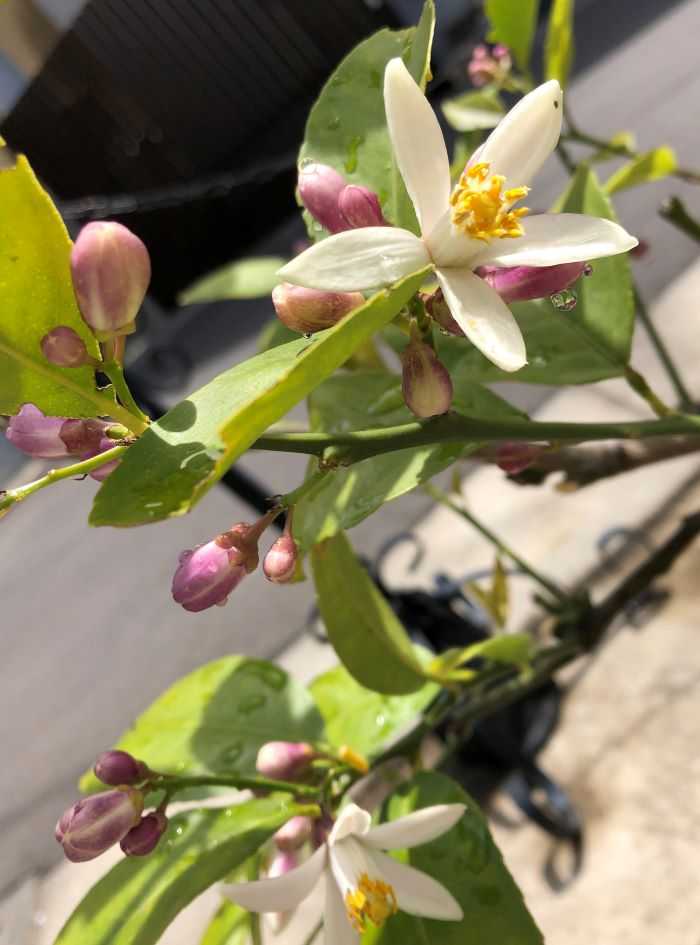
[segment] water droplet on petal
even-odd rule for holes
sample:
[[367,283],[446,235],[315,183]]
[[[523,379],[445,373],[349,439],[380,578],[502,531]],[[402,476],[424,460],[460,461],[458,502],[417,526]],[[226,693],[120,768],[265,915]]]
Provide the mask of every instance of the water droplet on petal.
[[550,296],[550,300],[553,306],[558,310],[568,312],[573,310],[577,304],[577,297],[573,291],[567,289]]

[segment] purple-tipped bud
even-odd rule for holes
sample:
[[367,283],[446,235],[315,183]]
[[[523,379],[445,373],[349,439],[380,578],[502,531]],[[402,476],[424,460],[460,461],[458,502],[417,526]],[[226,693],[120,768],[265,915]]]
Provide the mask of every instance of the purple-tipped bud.
[[50,459],[68,456],[70,452],[65,442],[61,437],[61,430],[68,420],[62,417],[47,417],[33,404],[28,403],[23,405],[17,415],[11,417],[5,434],[10,442],[24,453],[33,457]]
[[422,298],[428,313],[443,330],[455,335],[464,335],[458,323],[454,320],[441,289],[437,290],[429,295],[422,294]]
[[58,822],[55,832],[56,839],[62,845],[66,858],[73,862],[84,862],[95,858],[120,841],[139,822],[143,808],[143,795],[139,791],[129,787],[124,787],[94,795],[80,800],[65,812]]
[[500,296],[507,303],[548,297],[569,287],[583,274],[586,267],[585,261],[544,267],[523,266],[506,268],[486,266],[480,267],[477,272]]
[[474,86],[479,87],[494,81],[503,81],[509,73],[512,67],[512,62],[509,49],[502,44],[498,44],[490,51],[485,45],[481,44],[474,48],[467,70],[471,81]]
[[309,817],[298,815],[289,820],[274,834],[273,839],[275,844],[279,850],[289,852],[300,849],[312,836],[314,821]]
[[365,302],[364,296],[359,292],[343,293],[311,289],[286,283],[282,283],[275,287],[272,293],[272,300],[278,318],[290,329],[305,334],[313,333],[334,325],[344,317]]
[[131,785],[144,781],[149,775],[149,769],[144,763],[136,759],[128,753],[120,750],[111,750],[102,753],[98,758],[94,767],[94,772],[97,778],[105,784],[115,787],[121,785]]
[[[70,453],[78,455],[86,453],[91,456],[102,450],[100,448],[105,439],[105,432],[110,423],[97,419],[67,419],[62,427],[60,435]],[[109,441],[111,447],[115,445],[113,441]]]
[[418,418],[426,418],[446,413],[452,404],[453,388],[449,373],[440,361],[431,346],[413,338],[401,354],[402,368],[402,389],[405,403]]
[[256,762],[256,767],[259,772],[266,777],[283,780],[294,780],[306,772],[316,755],[312,746],[307,743],[297,743],[278,741],[265,743],[259,750]]
[[89,364],[97,364],[96,360],[89,355],[83,339],[71,328],[67,326],[58,326],[50,331],[41,339],[40,346],[44,358],[52,364],[63,367],[77,367]]
[[129,831],[120,842],[121,849],[128,856],[144,856],[150,854],[156,848],[161,837],[168,828],[168,818],[160,811],[155,811],[143,817],[138,824]]
[[298,179],[298,190],[302,202],[313,218],[331,233],[341,232],[350,228],[340,211],[338,203],[340,193],[347,186],[344,178],[332,167],[316,163],[310,163],[300,167]]
[[378,195],[364,186],[354,185],[347,185],[340,193],[338,199],[338,207],[343,217],[350,228],[360,228],[374,226],[383,226],[388,225],[383,215]]
[[515,476],[526,469],[541,456],[544,451],[545,447],[541,445],[522,442],[507,442],[501,444],[496,450],[495,455],[497,466],[509,475]]
[[82,229],[71,253],[71,268],[74,288],[82,317],[100,341],[105,341],[117,336],[131,333],[134,329],[134,322],[145,296],[151,278],[151,268],[149,254],[143,242],[127,228],[117,222],[91,222]]
[[284,584],[292,580],[295,574],[297,561],[297,547],[292,535],[286,531],[273,544],[265,556],[263,563],[263,570],[266,578],[273,583]]

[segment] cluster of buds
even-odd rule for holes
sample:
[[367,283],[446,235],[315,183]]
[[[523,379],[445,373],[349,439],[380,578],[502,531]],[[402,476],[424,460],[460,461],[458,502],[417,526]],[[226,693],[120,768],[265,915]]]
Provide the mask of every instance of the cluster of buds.
[[512,59],[508,47],[502,44],[497,44],[491,49],[480,43],[474,49],[470,60],[467,69],[470,80],[475,87],[481,87],[492,82],[501,83],[508,77],[512,68]]
[[[283,509],[276,507],[253,524],[239,523],[206,543],[181,553],[172,584],[172,596],[186,611],[199,612],[215,605],[224,606],[229,596],[245,577],[256,569],[259,563],[258,542],[263,533]],[[288,517],[284,532],[274,543],[266,555],[263,564],[263,570],[268,581],[280,584],[288,583],[294,578],[297,562],[297,548],[291,532],[291,516]]]
[[64,813],[56,825],[55,835],[67,859],[73,862],[85,862],[95,858],[117,844],[127,856],[145,856],[154,850],[168,825],[167,816],[159,809],[143,815],[145,796],[149,788],[148,781],[154,775],[143,762],[139,761],[126,752],[116,750],[103,753],[96,762],[94,770],[99,780],[114,788],[79,800]]
[[301,165],[298,180],[298,190],[301,201],[310,214],[318,223],[332,234],[356,228],[388,225],[383,215],[377,194],[365,187],[347,183],[340,173],[331,167],[326,165],[311,162]]

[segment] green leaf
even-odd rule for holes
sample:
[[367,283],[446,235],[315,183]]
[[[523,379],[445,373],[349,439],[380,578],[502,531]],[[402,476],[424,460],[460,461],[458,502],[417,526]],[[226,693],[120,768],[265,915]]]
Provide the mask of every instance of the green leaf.
[[231,901],[224,900],[209,924],[199,945],[249,945],[251,934],[251,914]]
[[502,43],[511,49],[517,64],[522,71],[528,71],[533,41],[537,24],[539,0],[486,0],[485,12],[491,24],[488,40],[492,43]]
[[174,817],[157,849],[148,857],[126,857],[93,887],[68,920],[54,945],[154,945],[178,913],[201,893],[247,859],[288,819],[301,809],[290,799],[275,795],[223,809],[194,810]]
[[303,337],[260,354],[223,373],[168,412],[131,447],[116,470],[105,481],[95,499],[90,519],[92,525],[139,525],[186,513],[221,477],[234,461],[263,433],[339,367],[378,330],[388,323],[419,288],[428,270],[424,270],[375,295],[334,326],[307,339]]
[[260,353],[298,339],[300,334],[294,332],[282,323],[278,318],[274,317],[265,325],[258,336],[257,349]]
[[311,559],[319,609],[329,638],[344,666],[361,685],[383,694],[403,694],[417,691],[425,682],[421,665],[405,630],[389,605],[355,555],[344,534],[340,532],[312,549]]
[[[430,53],[435,21],[434,0],[427,0],[417,27],[401,31],[382,30],[356,46],[331,75],[310,113],[299,158],[300,163],[311,161],[333,166],[351,183],[359,183],[378,193],[386,218],[393,224],[419,232],[415,214],[394,159],[387,128],[383,97],[384,68],[392,58],[402,57],[411,75],[424,90],[429,74]],[[312,231],[312,236],[318,239],[318,232]]]
[[509,608],[509,597],[507,576],[503,567],[501,557],[497,554],[495,561],[490,587],[485,590],[473,581],[467,585],[468,592],[475,596],[481,605],[491,617],[499,628],[503,628],[507,623]]
[[470,91],[451,99],[444,100],[441,104],[442,111],[449,124],[457,131],[462,132],[494,128],[499,122],[505,111],[496,89],[491,88],[477,91]]
[[392,820],[428,806],[449,803],[462,803],[468,807],[464,817],[452,830],[432,842],[406,851],[396,858],[429,875],[447,888],[462,906],[464,917],[460,922],[420,919],[401,912],[389,919],[381,929],[371,929],[362,937],[362,945],[406,945],[410,943],[437,945],[542,945],[543,939],[524,903],[522,894],[507,869],[491,836],[485,819],[476,804],[458,784],[441,774],[424,771],[389,797],[383,813],[386,820]]
[[[383,504],[404,494],[443,470],[458,458],[478,449],[481,444],[460,442],[395,451],[336,469],[318,481],[295,507],[294,535],[303,552],[341,530],[354,527]],[[362,371],[349,374],[339,373],[315,390],[310,399],[311,422],[314,429],[335,432],[372,427],[393,426],[415,419],[404,405],[398,378],[385,372]],[[501,417],[519,415],[518,411],[490,391],[470,382],[461,374],[455,385],[453,411],[480,417]]]
[[392,738],[405,730],[435,698],[441,689],[437,684],[427,681],[413,693],[401,696],[384,695],[361,686],[344,667],[338,666],[317,677],[310,686],[312,694],[318,705],[326,725],[326,739],[334,747],[339,748],[347,744],[370,760],[380,752]]
[[562,88],[566,87],[574,58],[574,0],[553,0],[547,25],[547,33],[544,43],[544,65],[545,79],[557,79]]
[[428,666],[430,674],[443,680],[458,679],[463,681],[478,676],[477,670],[455,671],[461,666],[477,658],[491,662],[526,667],[533,653],[533,641],[528,633],[514,633],[495,636],[463,648],[448,649],[433,659]]
[[[145,711],[115,746],[143,760],[156,771],[171,774],[203,775],[221,773],[254,774],[257,753],[264,743],[271,740],[316,741],[323,735],[323,721],[308,691],[271,663],[239,656],[229,656],[204,665],[176,682]],[[90,792],[104,788],[91,771],[81,779],[81,791]]]
[[281,281],[277,276],[277,271],[289,261],[284,257],[276,256],[262,256],[238,260],[228,264],[206,275],[181,292],[178,297],[178,304],[184,305],[221,299],[249,299],[269,295],[274,287]]
[[662,146],[638,156],[627,163],[614,172],[604,185],[605,192],[610,195],[618,191],[667,177],[677,169],[677,160],[674,150],[667,146]]
[[71,241],[55,206],[36,178],[27,160],[19,155],[14,162],[0,137],[0,285],[2,289],[2,315],[0,319],[0,414],[14,415],[24,403],[32,402],[46,414],[73,417],[93,417],[99,411],[90,396],[96,393],[95,371],[89,367],[58,368],[45,361],[40,349],[40,340],[53,328],[62,324],[71,328],[83,339],[90,354],[99,359],[99,349],[95,339],[80,316],[72,285],[70,270]]

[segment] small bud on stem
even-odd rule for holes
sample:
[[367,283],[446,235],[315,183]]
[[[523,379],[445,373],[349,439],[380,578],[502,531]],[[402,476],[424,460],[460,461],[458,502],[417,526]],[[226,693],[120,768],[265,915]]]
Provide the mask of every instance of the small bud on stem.
[[453,388],[449,373],[440,361],[431,346],[422,341],[415,334],[401,355],[402,369],[402,389],[405,403],[417,417],[426,418],[446,413],[452,404]]
[[275,287],[272,293],[272,300],[278,318],[290,329],[305,334],[313,333],[333,326],[350,312],[365,303],[364,296],[358,292],[345,293],[324,291],[297,286],[289,283],[281,283]]
[[139,823],[143,807],[143,794],[130,787],[122,787],[91,796],[80,800],[65,812],[56,826],[55,835],[58,842],[62,845],[65,856],[73,862],[84,862],[95,858],[123,839],[129,831]]
[[102,753],[98,758],[94,767],[94,772],[97,778],[104,783],[111,786],[130,785],[142,782],[147,779],[150,773],[148,766],[128,753],[120,750],[111,750]]
[[273,544],[265,556],[263,563],[263,570],[266,578],[272,583],[283,584],[290,582],[294,577],[297,563],[297,548],[296,543],[291,533],[292,512],[290,511],[287,516],[284,532]]
[[155,850],[161,837],[168,828],[168,819],[162,811],[157,810],[142,817],[139,823],[128,832],[120,842],[121,849],[128,856],[146,856]]
[[297,815],[286,822],[273,836],[273,841],[279,850],[290,852],[299,849],[311,838],[312,834],[314,821],[310,817]]
[[263,775],[267,777],[282,780],[294,780],[307,771],[312,761],[316,757],[316,753],[311,745],[307,743],[297,743],[278,741],[265,743],[260,749],[256,761],[256,769]]
[[338,199],[338,207],[349,228],[359,228],[375,226],[384,226],[388,225],[383,215],[378,195],[364,186],[354,185],[347,185],[340,193]]

